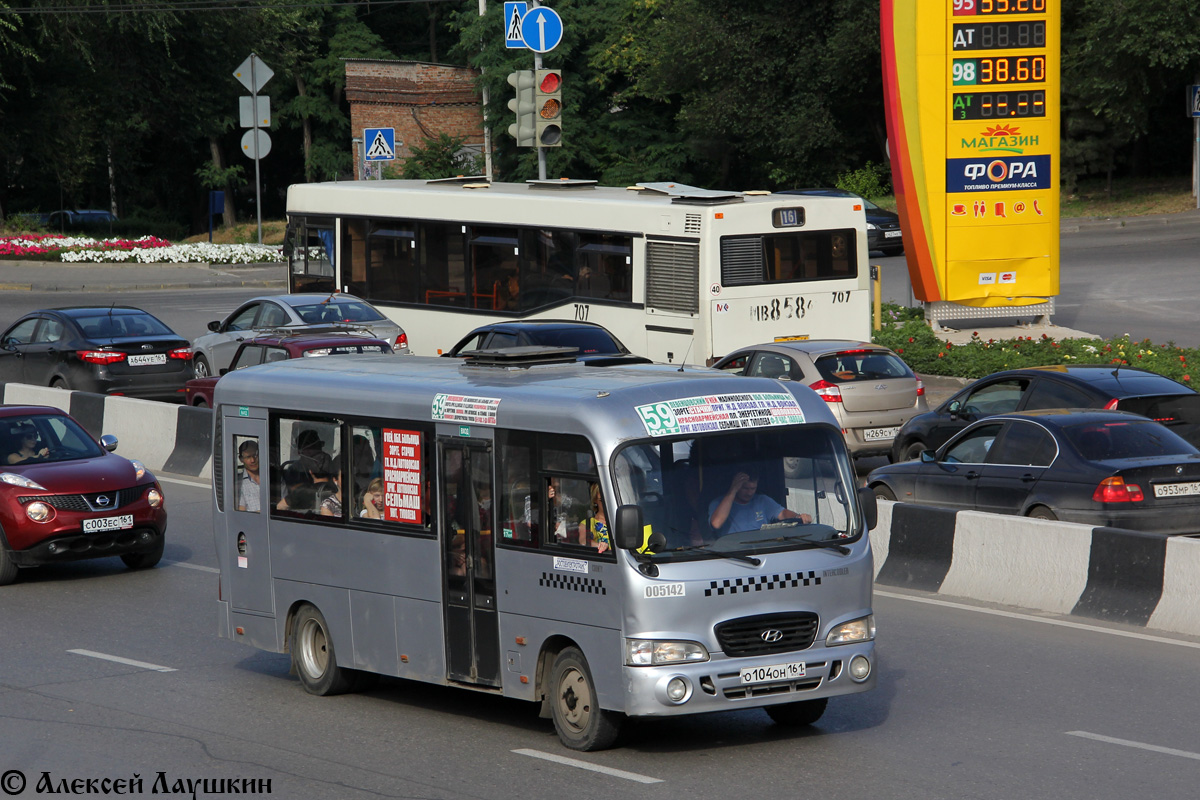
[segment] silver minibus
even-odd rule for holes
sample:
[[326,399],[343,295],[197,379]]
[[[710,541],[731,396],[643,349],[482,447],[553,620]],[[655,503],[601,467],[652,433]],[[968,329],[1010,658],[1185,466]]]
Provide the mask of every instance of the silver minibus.
[[761,707],[779,725],[807,725],[819,719],[830,697],[870,690],[876,681],[869,530],[876,518],[873,494],[859,487],[839,427],[821,399],[802,384],[663,365],[589,368],[554,350],[477,351],[469,359],[360,357],[294,360],[228,373],[216,386],[214,413],[214,531],[219,567],[219,634],[264,650],[288,653],[304,689],[319,696],[351,691],[378,674],[465,688],[535,702],[568,748],[591,750],[612,746],[626,717],[655,717]]

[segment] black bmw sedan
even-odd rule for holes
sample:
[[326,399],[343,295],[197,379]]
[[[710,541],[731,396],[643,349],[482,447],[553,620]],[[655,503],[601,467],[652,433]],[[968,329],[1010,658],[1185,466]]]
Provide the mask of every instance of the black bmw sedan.
[[937,450],[924,450],[917,460],[881,467],[868,474],[867,483],[881,499],[951,508],[983,511],[1171,534],[1200,532],[1200,451],[1168,428],[1152,420],[1127,412],[1095,410],[1047,410],[992,416],[969,425]]
[[178,335],[157,318],[137,307],[62,307],[32,312],[17,321],[0,335],[0,381],[56,387],[104,394],[123,395],[148,399],[182,401],[185,382],[193,377],[192,354],[188,340]]

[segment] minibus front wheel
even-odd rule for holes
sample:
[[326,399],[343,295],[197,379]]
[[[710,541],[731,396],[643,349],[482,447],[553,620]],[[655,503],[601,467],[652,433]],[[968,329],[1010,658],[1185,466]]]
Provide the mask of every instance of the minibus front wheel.
[[602,750],[611,747],[618,737],[623,719],[621,714],[600,708],[596,691],[586,660],[576,647],[567,647],[558,654],[551,669],[550,682],[550,695],[552,715],[556,730],[562,743],[569,748],[582,751]]
[[315,606],[306,603],[298,609],[292,629],[292,638],[290,649],[293,666],[305,690],[311,694],[322,696],[341,694],[354,689],[354,671],[340,668],[337,664],[332,640],[326,620]]

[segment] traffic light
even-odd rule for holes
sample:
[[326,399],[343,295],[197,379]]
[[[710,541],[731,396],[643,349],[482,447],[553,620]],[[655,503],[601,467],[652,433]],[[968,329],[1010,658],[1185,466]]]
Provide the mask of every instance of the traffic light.
[[536,70],[536,79],[535,106],[536,142],[538,147],[561,147],[562,131],[562,76],[560,70]]
[[508,131],[514,138],[518,147],[536,147],[536,132],[535,119],[536,115],[535,94],[535,76],[533,70],[521,70],[511,73],[506,80],[516,91],[515,98],[508,101],[508,108],[516,113],[516,122],[508,127]]

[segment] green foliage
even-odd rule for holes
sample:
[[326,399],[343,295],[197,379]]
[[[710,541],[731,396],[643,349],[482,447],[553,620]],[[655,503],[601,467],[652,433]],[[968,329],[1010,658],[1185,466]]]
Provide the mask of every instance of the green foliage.
[[886,165],[878,164],[868,161],[863,167],[840,174],[835,184],[837,188],[852,192],[862,197],[873,200],[884,196],[890,193],[890,171]]
[[229,186],[239,187],[246,184],[245,169],[240,165],[235,165],[220,169],[209,160],[197,168],[195,174],[203,188],[214,190],[222,190]]
[[453,177],[460,175],[478,175],[483,172],[478,155],[463,150],[464,137],[452,137],[442,132],[437,138],[425,138],[422,144],[411,145],[412,155],[404,160],[401,174],[403,178],[425,180]]
[[[954,345],[940,340],[922,318],[913,319],[912,311],[885,304],[883,329],[875,333],[873,341],[896,351],[917,374],[943,375],[975,379],[1006,369],[1052,365],[1105,364],[1136,367],[1149,370],[1189,385],[1193,385],[1192,370],[1200,361],[1200,348],[1180,348],[1173,343],[1155,344],[1149,340],[1135,341],[1126,336],[1109,339],[1054,339],[1045,334],[1039,337],[1027,336],[1001,340],[983,340],[974,334],[968,344]],[[1195,381],[1200,384],[1200,372]]]

